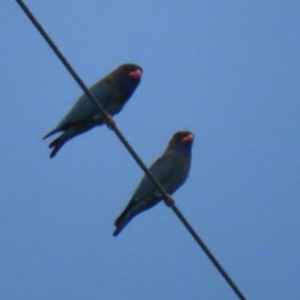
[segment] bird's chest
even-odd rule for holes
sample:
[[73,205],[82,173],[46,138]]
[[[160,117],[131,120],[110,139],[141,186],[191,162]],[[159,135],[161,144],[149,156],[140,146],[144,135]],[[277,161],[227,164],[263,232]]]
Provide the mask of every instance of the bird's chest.
[[189,172],[190,166],[190,159],[184,157],[184,158],[177,159],[176,163],[176,167],[174,168],[173,175],[177,180],[178,182],[182,182],[185,181]]
[[190,166],[190,160],[187,158],[180,158],[176,157],[172,170],[169,175],[166,179],[164,183],[164,186],[167,192],[172,193],[180,187],[186,180],[189,172]]

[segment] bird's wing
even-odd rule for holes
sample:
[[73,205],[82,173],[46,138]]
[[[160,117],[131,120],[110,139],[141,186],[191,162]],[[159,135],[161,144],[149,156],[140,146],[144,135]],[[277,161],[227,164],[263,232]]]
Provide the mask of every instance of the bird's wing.
[[[175,164],[174,166],[174,161],[172,157],[167,155],[161,157],[155,161],[149,170],[161,185],[165,185],[164,184],[172,174],[174,170]],[[157,192],[157,188],[156,188],[148,177],[149,176],[145,175],[139,185],[137,189],[132,197],[132,202],[140,201],[142,199],[150,197],[155,197],[155,193]]]
[[[87,120],[93,118],[97,114],[99,110],[89,97],[84,93],[77,101],[69,112],[62,121],[58,124],[57,128],[62,128],[69,125]],[[90,91],[96,100],[101,104],[104,109],[109,101],[111,93],[113,93],[113,89],[111,85],[107,83],[97,83],[90,88]]]

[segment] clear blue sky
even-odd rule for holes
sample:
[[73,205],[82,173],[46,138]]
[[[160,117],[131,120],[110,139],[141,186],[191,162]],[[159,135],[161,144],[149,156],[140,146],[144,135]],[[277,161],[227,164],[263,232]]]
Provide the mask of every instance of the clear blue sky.
[[[148,165],[160,155],[174,132],[183,128],[195,133],[192,167],[188,181],[174,196],[178,206],[241,289],[249,299],[300,299],[300,261],[300,94],[299,90],[300,70],[300,1],[207,1],[98,1],[46,1],[28,0],[26,2],[88,86],[123,62],[139,63],[144,69],[143,81],[122,112],[115,118],[119,127]],[[82,92],[14,1],[0,1],[0,83],[0,135],[0,193],[1,197],[0,234],[0,298],[12,300],[51,299],[105,299],[182,300],[191,299],[228,300],[237,298],[170,209],[161,204],[135,218],[117,238],[112,237],[113,222],[125,206],[141,177],[142,172],[112,132],[105,127],[97,128],[67,143],[53,160],[49,159],[48,141],[42,141],[43,135],[53,128],[68,111]]]

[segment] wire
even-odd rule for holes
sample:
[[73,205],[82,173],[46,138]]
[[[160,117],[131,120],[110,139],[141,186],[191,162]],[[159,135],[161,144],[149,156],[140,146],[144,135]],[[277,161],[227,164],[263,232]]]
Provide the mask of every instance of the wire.
[[[110,120],[110,117],[107,113],[90,92],[87,87],[55,44],[22,0],[16,0],[16,1],[33,24],[69,72],[74,79],[93,103],[97,106],[103,115],[107,124]],[[177,207],[174,204],[170,206],[174,212],[202,249],[221,274],[226,281],[241,300],[246,300],[245,296],[242,293],[227,273],[202,240],[189,223],[185,218]],[[130,144],[121,132],[116,125],[110,125],[110,127],[115,133],[125,147],[140,167],[159,190],[164,200],[168,201],[168,195],[161,185],[152,174],[146,166]]]

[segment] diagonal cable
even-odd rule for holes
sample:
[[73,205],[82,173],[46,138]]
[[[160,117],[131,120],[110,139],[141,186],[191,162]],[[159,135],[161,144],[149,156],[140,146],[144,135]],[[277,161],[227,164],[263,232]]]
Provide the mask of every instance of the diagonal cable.
[[[109,116],[103,108],[100,103],[99,104],[93,95],[92,95],[87,87],[55,44],[22,0],[16,0],[16,1],[27,16],[31,21],[36,28],[69,72],[74,79],[79,85],[92,102],[97,106],[104,117],[107,124],[109,120]],[[185,218],[177,207],[173,204],[171,207],[174,212],[202,249],[229,285],[238,297],[238,298],[242,300],[246,300],[246,298],[239,289],[212,253],[193,228]],[[125,147],[140,167],[158,189],[162,195],[164,200],[168,201],[168,196],[166,192],[161,185],[152,174],[118,128],[115,124],[114,126],[110,126]]]

